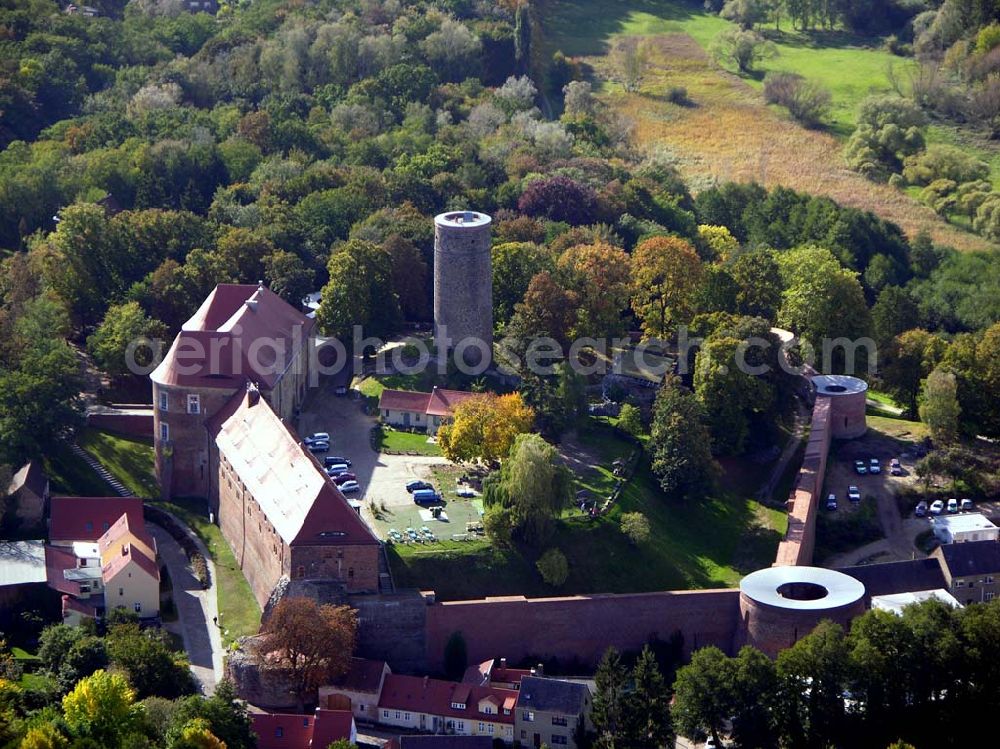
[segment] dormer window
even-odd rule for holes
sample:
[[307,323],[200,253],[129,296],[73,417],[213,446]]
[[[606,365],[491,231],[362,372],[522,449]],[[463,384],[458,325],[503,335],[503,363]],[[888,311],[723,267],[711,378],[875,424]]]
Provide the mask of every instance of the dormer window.
[[452,702],[451,705],[452,709],[461,710],[465,710],[466,708],[466,703]]
[[187,412],[190,414],[200,414],[200,394],[188,394],[187,399]]

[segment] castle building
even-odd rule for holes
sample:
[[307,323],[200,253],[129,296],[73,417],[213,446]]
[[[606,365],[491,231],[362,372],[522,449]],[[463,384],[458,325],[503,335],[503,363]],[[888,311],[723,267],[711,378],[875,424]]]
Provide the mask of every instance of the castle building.
[[211,420],[208,428],[213,435],[218,459],[211,472],[215,483],[209,495],[217,499],[219,526],[260,605],[264,606],[280,578],[338,580],[348,593],[378,592],[380,543],[313,456],[293,435],[255,385],[249,385],[244,392],[236,394]]
[[219,284],[182,328],[162,362],[152,374],[154,410],[154,439],[157,476],[164,496],[210,496],[212,440],[206,424],[236,393],[245,391],[247,382],[254,382],[280,419],[291,420],[305,399],[310,364],[309,345],[315,323],[264,286]]

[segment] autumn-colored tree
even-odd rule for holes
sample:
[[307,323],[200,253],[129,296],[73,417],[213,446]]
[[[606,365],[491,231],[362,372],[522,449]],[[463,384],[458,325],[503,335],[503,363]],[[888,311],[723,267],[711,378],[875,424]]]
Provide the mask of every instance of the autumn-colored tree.
[[704,249],[706,257],[723,262],[727,262],[733,259],[739,250],[739,243],[726,226],[698,225],[698,242]]
[[274,659],[287,669],[301,711],[307,697],[320,685],[346,672],[355,647],[357,624],[355,611],[348,606],[320,605],[313,599],[301,597],[287,597],[279,602],[262,626],[257,646],[258,653],[263,657]]
[[578,301],[576,293],[565,289],[558,283],[549,271],[542,271],[531,279],[523,301],[515,305],[515,313],[506,331],[513,337],[526,340],[547,335],[564,345],[568,343],[571,330],[575,320],[575,312]]
[[226,749],[226,744],[212,733],[207,719],[195,718],[188,722],[172,740],[168,742],[167,749]]
[[955,374],[935,368],[925,380],[919,410],[921,420],[929,427],[934,444],[941,446],[951,444],[958,441],[960,408],[957,396],[956,378]]
[[452,420],[438,429],[438,443],[445,456],[454,461],[465,461],[478,459],[488,462],[495,462],[507,457],[516,437],[531,430],[535,416],[534,410],[526,404],[519,392],[501,396],[490,393],[486,393],[461,402],[454,410]]
[[686,321],[690,317],[695,294],[700,285],[703,272],[702,264],[694,248],[686,241],[677,237],[662,236],[649,239],[639,244],[633,252],[631,263],[632,291],[632,308],[642,321],[644,333],[653,337],[669,337],[669,326]]
[[74,735],[91,739],[100,746],[118,746],[121,738],[131,732],[141,718],[141,707],[135,703],[135,693],[122,674],[99,670],[81,680],[71,692],[63,697],[62,703],[64,718]]
[[621,249],[603,242],[573,246],[559,258],[558,266],[566,287],[576,293],[578,301],[576,320],[571,332],[573,338],[586,336],[601,338],[620,335],[623,329],[622,313],[628,305],[630,282],[627,254]]
[[19,749],[64,749],[69,746],[69,741],[53,723],[41,723],[27,730],[19,745]]

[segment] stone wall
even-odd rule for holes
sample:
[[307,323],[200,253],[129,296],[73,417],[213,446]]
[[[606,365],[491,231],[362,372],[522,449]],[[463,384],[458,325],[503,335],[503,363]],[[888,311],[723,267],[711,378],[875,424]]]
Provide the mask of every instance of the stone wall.
[[125,413],[92,413],[87,415],[87,425],[90,427],[130,436],[149,439],[154,437],[154,418],[152,413],[147,414]]
[[236,692],[240,698],[255,706],[272,710],[287,710],[297,708],[296,700],[292,693],[292,682],[286,669],[261,666],[253,650],[254,638],[240,638],[237,648],[228,653],[225,669],[226,675],[233,683]]
[[829,398],[817,398],[813,410],[810,434],[798,476],[788,502],[788,528],[784,539],[779,545],[774,566],[808,565],[812,563],[815,544],[815,523],[824,482],[827,461],[831,440],[831,425],[830,420],[831,404]]
[[349,593],[377,592],[379,585],[379,546],[375,544],[362,545],[296,546],[291,547],[291,561],[288,576],[296,578],[332,578],[343,582]]
[[454,632],[461,632],[466,642],[470,663],[503,655],[514,663],[527,657],[573,659],[595,665],[609,645],[624,649],[640,649],[652,636],[666,640],[678,631],[683,637],[685,653],[710,644],[731,652],[739,620],[738,609],[739,590],[719,589],[615,595],[609,594],[542,599],[512,597],[438,603],[427,607],[427,665],[432,669],[442,668],[445,644]]

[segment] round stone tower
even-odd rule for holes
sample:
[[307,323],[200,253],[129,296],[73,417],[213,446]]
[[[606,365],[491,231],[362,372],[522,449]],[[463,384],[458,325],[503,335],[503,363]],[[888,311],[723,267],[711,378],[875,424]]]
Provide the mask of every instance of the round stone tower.
[[858,378],[845,375],[819,375],[811,378],[816,390],[817,398],[830,398],[830,413],[831,437],[838,439],[853,439],[864,435],[867,428],[866,422],[867,382]]
[[800,566],[780,566],[759,570],[743,578],[740,584],[740,612],[742,623],[737,645],[751,645],[772,657],[807,635],[824,619],[832,620],[847,629],[852,619],[865,612],[865,586],[859,581],[843,573],[829,569]]
[[435,340],[441,351],[444,335],[448,339],[444,347],[467,365],[474,367],[489,362],[492,357],[492,305],[491,216],[473,211],[455,211],[435,216],[434,301]]

